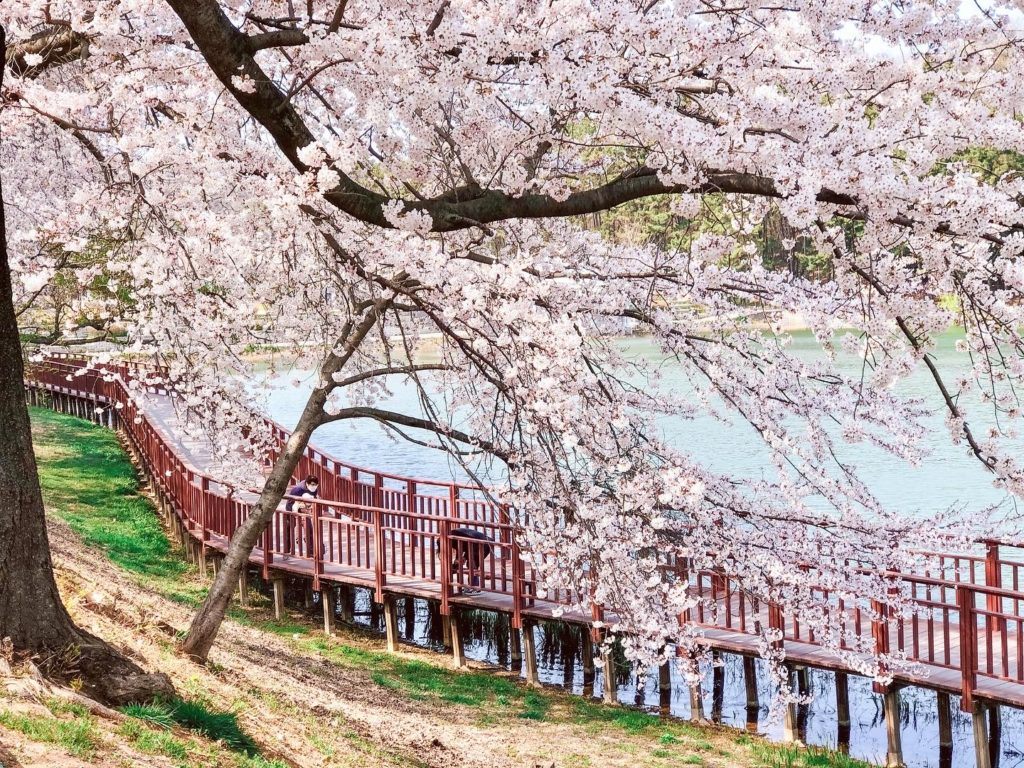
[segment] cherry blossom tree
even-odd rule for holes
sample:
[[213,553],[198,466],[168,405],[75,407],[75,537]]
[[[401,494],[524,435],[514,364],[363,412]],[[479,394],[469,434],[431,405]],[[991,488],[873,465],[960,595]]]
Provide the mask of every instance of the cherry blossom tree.
[[[664,563],[674,557],[727,574],[753,596],[780,603],[848,662],[883,679],[899,665],[844,634],[823,589],[862,604],[880,596],[901,611],[905,598],[884,573],[921,566],[922,550],[960,545],[1003,521],[939,515],[922,524],[882,505],[841,453],[844,442],[869,442],[910,463],[923,460],[924,407],[893,387],[918,369],[928,373],[945,408],[950,440],[963,445],[1010,495],[1024,491],[1022,468],[1006,445],[1020,416],[1022,183],[1020,172],[981,173],[977,148],[1022,152],[1019,16],[995,4],[969,14],[957,2],[795,3],[655,2],[219,3],[214,1],[68,2],[3,9],[27,40],[41,28],[64,29],[62,48],[89,55],[34,78],[42,54],[25,53],[12,66],[5,116],[20,132],[11,157],[27,163],[38,131],[103,171],[71,199],[72,225],[42,204],[15,229],[16,258],[30,272],[45,240],[70,250],[121,231],[107,267],[131,283],[133,351],[159,351],[187,408],[223,449],[224,471],[253,478],[238,450],[241,426],[254,426],[243,346],[273,342],[317,368],[317,384],[191,628],[184,649],[200,659],[208,655],[240,571],[283,495],[302,451],[320,425],[366,418],[455,455],[475,472],[483,456],[500,464],[506,480],[492,490],[512,507],[530,551],[559,553],[535,562],[548,588],[569,588],[615,611],[630,655],[644,664],[659,661],[668,642],[699,656],[700,629],[679,619],[698,599]],[[763,439],[775,472],[756,483],[711,470],[699,444],[684,450],[661,439],[657,418],[687,419],[703,413],[741,416]],[[664,198],[678,226],[670,243],[635,242],[598,234],[586,217],[649,198]],[[756,253],[756,228],[783,221],[781,248],[820,255],[831,267],[812,279],[768,266]],[[685,394],[660,385],[658,364],[630,357],[616,340],[624,333],[647,333],[690,382]],[[933,356],[935,337],[955,321],[963,325],[970,375],[951,379]],[[796,357],[775,322],[786,312],[804,317],[825,353],[816,364]],[[410,380],[422,394],[419,413],[389,411],[381,401],[396,380]],[[965,403],[979,397],[999,418],[980,428]],[[837,362],[842,355],[859,355],[864,370],[852,377]]]
[[[77,678],[87,693],[112,705],[149,700],[155,695],[174,694],[169,679],[163,674],[148,674],[116,649],[75,625],[61,601],[53,575],[41,493],[24,393],[22,354],[7,246],[4,186],[0,185],[0,421],[4,424],[0,440],[0,638],[20,655],[26,653],[48,673],[68,679]],[[0,52],[6,62],[8,51],[4,27],[0,24]],[[19,48],[12,45],[12,70],[17,71]],[[0,88],[5,74],[0,69]]]

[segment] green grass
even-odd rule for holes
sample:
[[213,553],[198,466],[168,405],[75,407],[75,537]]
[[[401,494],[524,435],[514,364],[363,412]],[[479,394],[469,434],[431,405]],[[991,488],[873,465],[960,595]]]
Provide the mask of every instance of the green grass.
[[[179,700],[160,701],[145,705],[130,705],[121,710],[132,719],[122,726],[121,733],[132,741],[141,751],[163,755],[180,760],[202,751],[199,744],[194,741],[186,742],[174,736],[170,729],[177,726],[217,743],[235,754],[235,764],[241,768],[285,768],[285,764],[277,760],[269,760],[261,754],[257,744],[241,729],[235,713],[213,710],[207,702],[195,699]],[[189,766],[205,764],[201,758],[198,762],[188,762]]]
[[138,749],[144,753],[163,755],[179,761],[185,761],[189,754],[189,745],[167,730],[155,729],[135,720],[128,720],[120,727],[118,732]]
[[305,649],[324,656],[341,666],[366,670],[377,685],[402,693],[415,700],[431,700],[474,707],[492,706],[513,710],[519,716],[531,719],[543,719],[549,705],[547,698],[540,692],[527,690],[511,679],[485,672],[469,672],[457,673],[429,662],[398,657],[389,654],[331,642],[323,638],[303,635],[296,642]]
[[99,736],[92,717],[87,715],[75,715],[69,720],[46,715],[34,716],[5,711],[0,711],[0,725],[23,734],[31,740],[60,745],[72,755],[84,759],[90,759],[94,754],[99,744]]
[[125,714],[155,726],[166,728],[178,725],[215,741],[220,741],[232,750],[251,756],[257,756],[259,751],[257,745],[240,727],[235,713],[212,710],[206,702],[195,700],[179,700],[165,702],[156,702],[146,705],[131,705],[122,709]]
[[806,747],[752,742],[751,746],[753,755],[759,762],[760,768],[867,768],[869,764],[835,751],[817,747]]
[[207,589],[189,576],[191,568],[172,548],[150,501],[138,493],[138,478],[114,433],[90,422],[39,408],[30,408],[34,441],[39,467],[40,481],[47,509],[66,522],[87,546],[103,551],[112,562],[177,602],[198,606]]

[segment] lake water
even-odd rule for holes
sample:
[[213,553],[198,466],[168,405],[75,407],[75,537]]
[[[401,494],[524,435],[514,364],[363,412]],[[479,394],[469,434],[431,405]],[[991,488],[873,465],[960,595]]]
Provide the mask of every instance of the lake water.
[[[992,486],[992,478],[964,448],[952,445],[945,425],[943,405],[927,372],[922,369],[898,386],[899,394],[923,399],[931,412],[925,421],[929,430],[928,455],[916,468],[864,443],[842,446],[838,458],[855,465],[881,503],[910,517],[957,507],[967,516],[995,503],[1015,512],[1014,502]],[[872,692],[869,679],[849,676],[852,727],[847,735],[837,731],[833,674],[815,669],[811,673],[812,703],[801,711],[800,721],[807,743],[842,747],[857,757],[883,763],[887,745],[880,696]],[[441,453],[397,440],[370,421],[329,424],[317,431],[312,442],[320,449],[345,461],[391,473],[443,480],[467,480],[464,470]],[[689,420],[664,420],[659,424],[667,441],[690,451],[713,470],[757,479],[771,472],[765,448],[751,428],[738,420],[727,424],[707,416]],[[952,754],[939,755],[935,693],[913,686],[902,691],[903,755],[912,768],[943,768],[974,765],[971,720],[954,706]],[[724,654],[719,672],[705,676],[704,711],[722,723],[751,728],[773,739],[781,738],[781,724],[767,719],[768,681],[761,669],[762,708],[752,715],[747,712],[740,658]],[[587,696],[601,690],[600,681],[584,682],[580,643],[573,640],[573,631],[545,625],[537,629],[541,679]],[[617,683],[618,697],[623,702],[681,717],[690,717],[690,691],[674,678],[669,701],[664,701],[655,678],[638,681],[624,668]],[[469,658],[509,667],[507,618],[478,612],[467,624],[466,648]],[[266,405],[271,416],[289,428],[295,424],[314,379],[309,372],[291,371],[278,377],[281,387],[270,391]],[[1024,712],[1003,707],[1001,734],[994,734],[1002,768],[1024,767]],[[440,648],[440,632],[434,608],[416,600],[400,620],[407,640],[422,645]],[[942,336],[936,353],[948,381],[967,368],[967,355],[955,352],[956,332]],[[396,382],[393,395],[383,406],[420,415],[416,390]],[[793,344],[794,353],[811,362],[822,355],[810,333],[796,333]],[[647,339],[628,339],[621,342],[627,351],[656,362],[664,359]],[[360,594],[356,620],[376,627],[381,620],[367,594]],[[988,407],[968,402],[965,407],[981,433],[994,419]],[[682,377],[671,362],[661,370],[665,385],[676,391],[685,391]],[[859,361],[845,358],[840,366],[851,375],[860,371]],[[1010,521],[1008,533],[1023,538],[1019,524]],[[299,388],[282,384],[295,378],[301,381]],[[498,480],[501,472],[491,469],[490,478]],[[723,681],[716,697],[715,677]]]
[[[881,503],[906,515],[935,512],[955,507],[967,514],[993,504],[1012,505],[1012,499],[992,485],[992,477],[964,447],[953,445],[946,427],[944,406],[928,373],[923,368],[897,386],[899,394],[923,400],[931,412],[924,422],[933,437],[927,441],[928,456],[916,467],[868,444],[842,445],[837,453],[841,460],[856,467]],[[323,451],[355,464],[392,473],[441,480],[468,480],[465,471],[443,453],[398,440],[373,422],[362,420],[324,425],[316,433],[312,442]],[[666,440],[677,447],[684,447],[712,470],[747,478],[760,478],[772,472],[766,447],[751,427],[737,418],[727,424],[709,415],[690,420],[662,419],[659,425]],[[277,387],[268,392],[266,406],[271,416],[289,428],[297,421],[314,380],[309,371],[291,371],[276,377]],[[683,376],[674,362],[666,361],[650,340],[639,338],[621,341],[628,353],[666,364],[660,368],[664,386],[673,392],[686,391]],[[952,332],[940,337],[936,352],[947,382],[968,368],[967,355],[953,349],[959,334]],[[422,415],[415,387],[395,380],[392,397],[383,402],[382,407]],[[799,357],[811,362],[823,356],[811,333],[795,333],[791,350]],[[979,403],[962,403],[980,434],[993,422],[992,409]],[[840,369],[852,375],[860,374],[860,362],[850,357],[840,357]],[[501,471],[493,467],[484,469],[481,476],[500,481]],[[284,383],[298,378],[300,387]],[[1013,442],[1024,451],[1024,439]]]

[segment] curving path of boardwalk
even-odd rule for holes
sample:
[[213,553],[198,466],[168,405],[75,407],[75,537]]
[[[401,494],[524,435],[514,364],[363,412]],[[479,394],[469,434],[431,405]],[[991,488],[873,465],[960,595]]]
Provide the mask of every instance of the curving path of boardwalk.
[[[570,607],[587,603],[559,590],[538,597],[530,564],[524,562],[516,533],[504,509],[472,486],[392,475],[352,465],[309,447],[296,471],[296,476],[319,475],[322,500],[309,503],[305,511],[279,509],[250,560],[275,584],[276,603],[283,600],[283,574],[308,580],[315,591],[355,586],[373,589],[376,601],[385,604],[389,647],[398,642],[393,596],[410,596],[439,601],[442,615],[457,623],[459,606],[509,613],[514,629],[513,655],[521,652],[529,680],[537,681],[533,632],[522,632],[524,647],[520,649],[518,629],[559,612],[561,620],[590,627],[589,640],[601,640],[593,620],[614,624],[615,617],[594,606],[589,614]],[[984,708],[992,703],[1024,707],[1024,546],[1004,542],[979,542],[976,552],[937,554],[938,574],[900,574],[911,587],[921,610],[910,618],[879,621],[858,605],[842,606],[851,625],[880,651],[903,655],[919,663],[919,672],[900,674],[886,695],[894,695],[899,683],[911,683],[960,696],[962,709],[975,712],[975,726],[984,727]],[[135,364],[121,364],[103,374],[87,369],[82,359],[55,357],[31,366],[26,383],[29,400],[98,421],[123,432],[149,477],[164,512],[203,563],[225,551],[235,529],[246,516],[255,493],[232,490],[209,473],[213,464],[209,444],[183,431],[170,394],[153,386],[141,407],[128,397],[128,381],[146,381],[147,369]],[[793,618],[776,606],[752,599],[723,574],[689,573],[691,587],[709,600],[685,619],[700,624],[711,647],[750,656],[757,653],[757,626],[772,626],[782,631],[787,660],[792,664],[850,672]],[[480,541],[452,534],[457,527],[482,531],[494,542],[492,556],[483,558]],[[459,549],[469,552],[468,565],[460,569],[445,568]],[[451,633],[457,662],[464,663],[456,623]],[[325,600],[325,623],[330,632],[334,602]],[[270,421],[281,446],[288,432]],[[611,694],[611,675],[604,674],[606,699]],[[469,586],[479,586],[479,594],[464,594]]]

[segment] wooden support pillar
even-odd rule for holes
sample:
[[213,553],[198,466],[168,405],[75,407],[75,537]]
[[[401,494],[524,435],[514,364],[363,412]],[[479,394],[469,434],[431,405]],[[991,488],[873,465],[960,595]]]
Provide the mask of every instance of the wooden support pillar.
[[837,748],[846,755],[849,751],[851,730],[851,723],[849,697],[848,678],[847,674],[842,672],[835,672],[836,707],[837,713]]
[[243,567],[240,573],[238,583],[239,605],[244,608],[248,607],[249,597],[248,567]]
[[797,689],[800,696],[808,696],[810,693],[810,675],[809,668],[804,666],[796,667]]
[[[807,722],[809,711],[809,705],[805,702],[796,705],[796,718],[797,738],[800,743],[806,743],[807,739]],[[810,671],[808,667],[804,666],[796,667],[797,692],[802,698],[806,699],[810,698],[811,690]]]
[[724,703],[725,670],[721,663],[721,655],[717,651],[713,651],[713,656],[715,663],[712,669],[712,709],[711,718],[714,723],[721,723]]
[[354,620],[353,597],[353,589],[350,585],[344,584],[339,586],[339,597],[341,605],[341,621],[351,624]]
[[937,691],[936,694],[939,734],[939,747],[952,747],[953,743],[952,734],[952,724],[950,695],[943,691]]
[[615,678],[614,660],[611,650],[607,645],[603,645],[601,650],[603,689],[603,701],[607,704],[613,704],[617,703],[617,689]]
[[450,648],[452,627],[450,615],[442,615],[441,617],[442,629],[442,635],[445,646]]
[[448,619],[448,635],[453,657],[453,665],[458,669],[464,668],[466,664],[465,650],[461,634],[460,617],[458,608],[453,608],[451,614],[445,619]]
[[664,661],[659,667],[659,691],[671,691],[671,667],[669,661]]
[[904,765],[902,751],[900,713],[900,697],[898,688],[891,684],[883,695],[883,709],[886,727],[887,741],[887,753],[886,764],[887,768],[899,768]]
[[[792,702],[788,702],[785,707],[783,727],[783,743],[799,743],[797,716],[797,705]],[[791,667],[787,667],[787,680],[786,684],[790,694],[794,689],[795,670]]]
[[659,666],[659,678],[658,682],[659,688],[659,707],[663,714],[668,714],[671,709],[671,696],[672,692],[671,671],[671,662],[667,660]]
[[208,574],[208,559],[205,547],[199,543],[195,543],[195,549],[198,565],[203,579],[207,578]]
[[976,768],[992,768],[988,729],[987,707],[983,702],[975,701],[972,710],[973,731],[976,761]]
[[284,604],[285,596],[285,583],[283,578],[272,578],[274,609],[274,616],[275,620],[281,620],[285,614],[285,608]]
[[404,617],[404,637],[411,641],[415,639],[416,617],[416,607],[415,598],[409,596],[403,599]]
[[540,683],[537,662],[537,657],[536,638],[534,630],[535,626],[534,622],[529,620],[524,620],[522,634],[523,644],[523,660],[525,667],[525,674],[527,683],[532,686],[539,686]]
[[939,735],[939,766],[948,766],[952,765],[952,754],[953,746],[951,704],[950,695],[943,691],[937,691],[936,695]]
[[746,726],[748,730],[756,732],[760,713],[759,694],[757,684],[756,661],[752,656],[743,656],[743,669],[746,699]]
[[[522,636],[521,631],[513,626],[510,626],[510,658],[512,669],[521,669],[523,660],[523,653]],[[523,632],[526,630],[525,622]]]
[[591,631],[589,627],[584,627],[582,631],[582,660],[584,679],[585,682],[592,682],[595,675],[595,664],[594,660],[595,656]]
[[388,653],[396,653],[398,649],[399,638],[398,637],[398,625],[396,599],[393,594],[385,594],[383,607],[384,607],[385,630],[387,647]]
[[333,586],[326,585],[322,585],[320,597],[324,623],[324,633],[328,636],[332,636],[335,632],[335,609],[336,591]]
[[851,724],[850,715],[848,679],[847,674],[842,672],[835,672],[835,679],[836,701],[838,724],[840,728],[844,727],[849,728]]
[[996,768],[1000,763],[1001,741],[1001,710],[998,704],[994,703],[988,707],[989,721],[989,757],[990,765]]
[[754,708],[759,709],[759,695],[757,686],[756,663],[755,659],[750,656],[743,656],[743,669],[747,708]]
[[308,610],[313,607],[313,590],[311,582],[306,582],[304,585],[304,608]]
[[223,562],[223,558],[218,554],[212,554],[210,557],[212,568],[213,576],[214,580],[219,574]]

